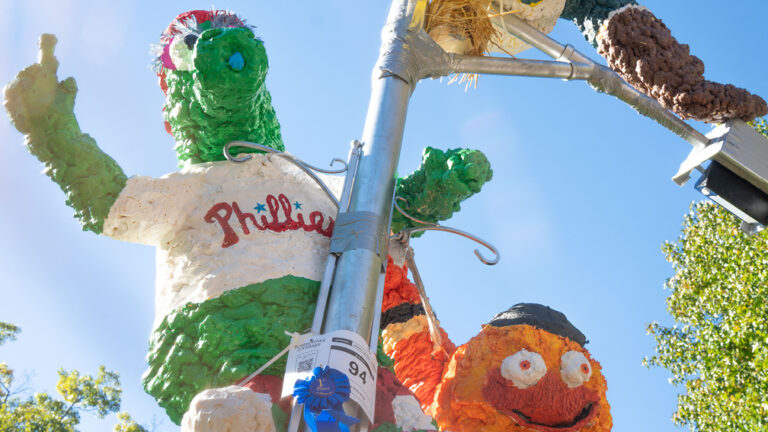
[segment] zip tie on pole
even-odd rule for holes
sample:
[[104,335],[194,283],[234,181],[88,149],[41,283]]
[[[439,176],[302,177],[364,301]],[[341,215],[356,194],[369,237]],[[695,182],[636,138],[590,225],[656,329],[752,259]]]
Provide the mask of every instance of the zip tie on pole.
[[270,366],[293,348],[302,344],[315,334],[311,332],[304,334],[293,332],[284,331],[285,334],[291,337],[291,340],[287,346],[257,370],[242,380],[241,380],[239,385],[243,386]]

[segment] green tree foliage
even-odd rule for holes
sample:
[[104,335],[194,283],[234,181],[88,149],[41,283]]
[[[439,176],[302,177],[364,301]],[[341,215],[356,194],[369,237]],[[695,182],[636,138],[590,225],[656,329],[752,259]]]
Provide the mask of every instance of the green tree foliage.
[[[4,404],[10,396],[13,379],[13,370],[4,362],[0,362],[0,404]],[[7,341],[15,340],[17,335],[21,331],[18,327],[12,324],[0,322],[0,346]]]
[[[667,301],[668,310],[677,323],[669,328],[653,322],[647,329],[657,340],[656,355],[645,359],[645,365],[664,367],[672,373],[671,383],[685,386],[686,392],[678,396],[678,408],[672,419],[679,425],[687,425],[693,431],[768,431],[768,246],[768,230],[751,237],[740,232],[738,219],[723,209],[710,203],[702,202],[692,206],[692,211],[685,217],[682,234],[676,243],[666,243],[662,250],[673,265],[676,274],[665,283],[671,294]],[[748,123],[768,139],[768,122],[762,117]]]
[[678,406],[673,418],[677,424],[689,426],[693,431],[768,431],[768,248],[766,231],[751,237],[740,232],[738,220],[724,209],[709,203],[703,202],[694,205],[690,214],[685,217],[683,233],[676,243],[666,243],[663,250],[676,272],[665,285],[672,292],[667,301],[668,310],[677,322],[670,328],[653,322],[648,329],[657,341],[656,355],[645,360],[647,365],[667,368],[673,375],[671,383],[685,386],[685,393],[678,396]]
[[128,413],[123,412],[117,414],[118,419],[119,423],[114,426],[113,432],[148,432],[145,428],[139,425],[134,421]]
[[0,322],[0,346],[7,341],[15,340],[17,335],[21,330],[15,325],[3,322]]
[[[26,399],[17,396],[18,390],[14,388],[14,374],[7,364],[0,362],[0,431],[7,432],[76,432],[75,427],[80,423],[80,412],[92,412],[100,418],[120,410],[121,391],[118,374],[107,370],[102,365],[95,378],[89,375],[82,375],[77,371],[60,370],[58,382],[56,387],[61,399],[57,399],[45,393],[37,393]],[[144,428],[138,425],[125,413],[119,413],[118,417],[119,423],[114,427],[114,432],[148,432]],[[14,339],[21,329],[13,325],[0,322],[0,345],[5,341]]]
[[765,136],[768,137],[768,120],[767,122],[765,118],[757,118],[751,122],[747,123],[754,128],[759,132]]

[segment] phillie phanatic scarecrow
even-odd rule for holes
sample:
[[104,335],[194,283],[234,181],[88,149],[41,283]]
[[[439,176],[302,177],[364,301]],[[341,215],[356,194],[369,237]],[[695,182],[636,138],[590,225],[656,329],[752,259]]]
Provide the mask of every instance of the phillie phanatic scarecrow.
[[[53,35],[41,36],[39,62],[22,71],[5,89],[5,106],[31,152],[45,164],[47,174],[61,187],[84,229],[118,239],[157,247],[156,315],[144,384],[173,421],[191,430],[284,430],[285,414],[278,398],[285,361],[279,361],[248,383],[240,382],[290,343],[285,331],[300,332],[310,326],[336,215],[335,206],[303,172],[280,157],[257,152],[247,163],[235,164],[225,160],[222,148],[231,141],[247,141],[284,151],[280,128],[264,81],[268,66],[264,46],[242,19],[226,11],[191,11],[178,16],[163,34],[157,49],[156,71],[167,100],[163,109],[167,131],[174,136],[181,169],[160,178],[129,176],[81,130],[73,113],[76,85],[73,78],[58,82]],[[609,431],[611,422],[600,365],[583,349],[584,337],[559,313],[538,305],[519,305],[498,316],[467,344],[456,349],[445,337],[436,351],[403,268],[389,263],[384,320],[384,351],[393,358],[396,378],[384,369],[379,372],[379,390],[389,396],[378,401],[376,431],[430,429],[430,421],[418,408],[433,416],[439,428],[456,432],[486,430]],[[751,119],[767,112],[765,101],[742,89],[703,80],[703,64],[672,37],[662,22],[631,0],[436,0],[429,3],[426,30],[448,52],[481,55],[491,50],[515,54],[527,46],[499,30],[498,17],[512,12],[547,33],[559,17],[574,21],[594,46],[628,82],[684,117],[716,122],[731,118]],[[430,223],[449,218],[463,200],[479,191],[492,174],[488,161],[479,151],[426,149],[422,166],[398,184],[397,195],[407,198],[409,213]],[[391,225],[394,233],[413,223],[396,212]],[[234,401],[225,408],[206,411],[205,399]],[[324,177],[331,190],[338,195],[341,182]],[[191,411],[194,396],[206,392]]]
[[[162,177],[126,176],[116,162],[100,150],[89,135],[82,133],[73,113],[76,84],[72,77],[58,83],[56,74],[58,63],[52,52],[56,41],[52,34],[41,37],[39,62],[22,71],[5,89],[5,105],[16,128],[26,135],[27,148],[46,165],[46,173],[61,187],[85,230],[127,241],[156,246],[157,250],[156,318],[148,356],[149,368],[144,377],[145,390],[155,397],[174,422],[179,423],[195,395],[206,389],[226,387],[239,382],[276,355],[291,340],[284,331],[301,332],[310,327],[336,213],[334,205],[304,173],[280,157],[258,154],[244,164],[226,161],[222,150],[228,142],[240,140],[258,143],[280,151],[284,150],[278,123],[264,82],[268,65],[265,47],[243,20],[228,11],[197,11],[180,14],[164,33],[159,44],[156,68],[167,101],[163,109],[167,129],[174,137],[181,170]],[[397,193],[408,198],[414,214],[431,222],[449,217],[462,201],[479,190],[492,174],[486,157],[478,151],[426,149],[422,167],[403,182]],[[285,363],[283,358],[244,386],[274,397],[266,403],[276,402]],[[328,176],[326,183],[338,195],[341,184]]]

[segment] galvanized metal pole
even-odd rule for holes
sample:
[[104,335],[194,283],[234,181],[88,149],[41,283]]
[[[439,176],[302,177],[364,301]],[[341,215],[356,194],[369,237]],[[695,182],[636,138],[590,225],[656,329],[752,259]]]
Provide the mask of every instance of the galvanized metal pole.
[[[403,137],[408,102],[416,82],[420,79],[418,61],[409,61],[408,30],[412,20],[414,5],[425,0],[394,0],[383,32],[379,59],[374,69],[372,80],[372,91],[362,137],[362,152],[357,163],[356,174],[348,172],[348,176],[355,175],[348,206],[342,204],[336,222],[329,252],[337,255],[334,273],[330,258],[325,277],[333,279],[327,305],[322,313],[323,305],[319,303],[312,331],[317,331],[320,323],[322,334],[338,330],[348,330],[357,333],[374,347],[376,340],[372,328],[377,319],[377,309],[381,304],[381,292],[385,270],[396,171]],[[300,407],[294,405],[287,431],[293,432],[299,429],[301,418]],[[356,429],[361,432],[368,431],[368,423],[364,420]],[[353,407],[346,410],[357,417],[362,411]],[[406,73],[397,73],[404,68]]]
[[[393,54],[400,57],[409,55],[408,49],[392,50],[403,44],[413,11],[410,0],[395,0],[391,7],[387,23],[382,34],[382,45],[379,61],[374,71],[371,96],[362,137],[363,147],[356,180],[353,187],[348,215],[349,219],[339,221],[336,228],[339,236],[353,237],[346,244],[339,258],[326,314],[323,331],[328,332],[343,329],[356,332],[370,342],[371,328],[376,306],[375,301],[379,278],[385,267],[396,169],[400,153],[409,98],[413,89],[413,84],[387,69],[386,65]],[[344,226],[350,227],[344,232]]]
[[396,77],[384,77],[374,80],[372,95],[362,138],[363,152],[360,162],[357,180],[354,185],[350,203],[350,214],[365,212],[365,221],[375,237],[375,241],[357,245],[352,249],[344,251],[338,259],[336,273],[325,319],[324,332],[342,329],[353,331],[368,339],[370,334],[375,305],[374,301],[379,278],[387,252],[391,208],[394,190],[395,172],[400,152],[408,100],[412,91],[408,84]]

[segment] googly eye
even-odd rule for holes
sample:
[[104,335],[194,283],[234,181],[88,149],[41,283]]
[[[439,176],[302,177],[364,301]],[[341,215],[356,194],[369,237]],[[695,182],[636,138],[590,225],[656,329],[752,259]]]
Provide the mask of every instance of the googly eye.
[[183,38],[185,43],[189,49],[189,50],[193,50],[198,38],[198,35],[194,33],[188,33]]
[[569,388],[574,388],[579,386],[590,379],[592,372],[590,363],[583,353],[576,351],[567,351],[561,358],[561,368],[560,370],[562,379]]
[[171,59],[177,70],[188,71],[193,69],[194,65],[192,59],[194,44],[196,37],[193,39],[189,33],[186,37],[174,37],[169,47],[169,54]]
[[546,365],[542,357],[537,353],[528,351],[524,349],[504,359],[501,365],[501,372],[502,376],[513,383],[516,388],[523,389],[533,386],[546,374]]

